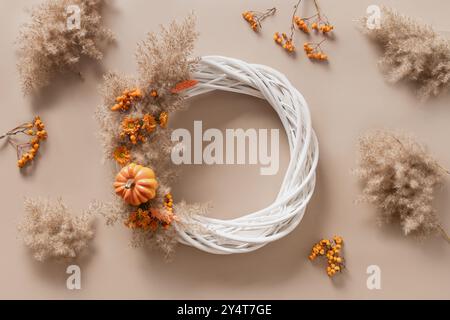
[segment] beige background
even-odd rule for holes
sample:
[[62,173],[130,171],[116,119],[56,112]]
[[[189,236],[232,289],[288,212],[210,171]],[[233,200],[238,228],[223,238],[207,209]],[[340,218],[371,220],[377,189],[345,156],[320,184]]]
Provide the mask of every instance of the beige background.
[[[118,43],[108,51],[102,68],[88,63],[83,66],[85,81],[81,82],[72,77],[62,78],[43,99],[32,101],[22,96],[15,67],[16,59],[13,45],[19,26],[27,18],[24,8],[40,1],[0,1],[1,108],[0,131],[4,131],[38,113],[45,120],[50,136],[40,157],[29,172],[22,175],[16,167],[14,151],[7,146],[0,149],[1,202],[0,241],[0,298],[150,298],[290,298],[344,298],[450,298],[450,247],[438,238],[421,243],[403,237],[397,227],[378,228],[375,224],[374,211],[370,206],[353,204],[359,191],[357,181],[351,175],[355,157],[355,143],[359,134],[367,129],[384,127],[412,131],[425,142],[444,166],[450,169],[450,153],[448,145],[450,116],[449,95],[421,105],[405,85],[391,86],[384,81],[376,65],[379,52],[355,27],[354,19],[362,15],[369,4],[389,4],[408,14],[420,17],[441,30],[450,30],[448,15],[450,3],[442,0],[426,1],[320,0],[322,8],[336,27],[336,40],[324,45],[331,58],[329,64],[315,64],[307,60],[302,52],[293,59],[272,43],[272,32],[288,30],[293,0],[223,1],[190,0],[138,1],[115,0],[106,15],[107,24],[117,33]],[[174,262],[166,265],[160,253],[128,247],[129,231],[120,225],[109,229],[99,219],[97,236],[94,242],[95,254],[79,262],[82,269],[82,291],[68,291],[65,285],[65,265],[35,263],[17,237],[16,226],[23,214],[24,196],[62,196],[75,212],[79,212],[93,199],[108,199],[110,182],[109,168],[100,164],[101,151],[95,135],[96,127],[92,111],[100,102],[97,87],[104,70],[112,69],[132,73],[135,69],[133,57],[136,43],[149,31],[157,30],[158,25],[183,16],[195,10],[201,35],[195,50],[197,55],[218,54],[269,65],[283,72],[304,95],[309,103],[321,150],[316,191],[300,226],[287,237],[251,254],[227,256],[211,255],[180,245]],[[268,205],[276,196],[289,156],[284,136],[281,147],[281,170],[277,177],[258,176],[258,166],[184,166],[181,181],[174,188],[175,198],[191,201],[211,201],[215,204],[211,215],[218,217],[235,217]],[[280,128],[280,123],[268,105],[255,99],[231,94],[217,93],[194,99],[189,110],[178,115],[170,124],[174,127],[191,127],[193,120],[203,120],[205,127],[230,128]],[[340,234],[346,239],[345,254],[349,266],[346,273],[332,281],[328,279],[321,264],[312,264],[306,259],[311,246],[318,238]],[[261,35],[254,35],[239,15],[246,9],[264,9],[275,5],[279,10],[277,15],[266,20]],[[380,265],[382,272],[382,290],[369,291],[366,287],[366,267],[372,264]],[[450,192],[447,184],[439,203],[439,211],[444,224],[450,230]],[[307,14],[312,13],[312,1],[304,1]],[[301,46],[306,36],[297,33],[297,46]]]

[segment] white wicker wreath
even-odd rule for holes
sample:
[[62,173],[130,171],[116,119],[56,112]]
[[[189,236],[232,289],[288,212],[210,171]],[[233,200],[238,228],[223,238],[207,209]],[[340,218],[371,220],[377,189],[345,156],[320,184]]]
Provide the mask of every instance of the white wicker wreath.
[[[197,215],[187,218],[182,216],[180,222],[174,225],[180,237],[180,242],[210,253],[219,254],[245,253],[258,249],[271,242],[279,239],[290,233],[300,222],[305,212],[306,207],[313,194],[315,183],[315,172],[318,161],[319,152],[317,139],[312,127],[310,114],[307,103],[299,91],[292,86],[285,76],[273,69],[263,65],[249,64],[239,60],[220,56],[204,56],[199,62],[198,68],[192,76],[200,82],[187,93],[188,97],[196,96],[210,91],[219,90],[234,92],[248,95],[267,100],[279,116],[287,134],[290,150],[290,162],[277,198],[271,205],[263,209],[235,219],[223,220]],[[184,228],[183,225],[196,223],[200,228]]]

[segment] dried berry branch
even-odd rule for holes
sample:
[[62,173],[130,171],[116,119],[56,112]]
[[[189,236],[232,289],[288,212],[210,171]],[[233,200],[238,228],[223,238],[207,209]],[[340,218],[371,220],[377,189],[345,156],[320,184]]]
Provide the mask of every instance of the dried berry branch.
[[414,234],[422,238],[433,234],[445,234],[433,207],[433,203],[436,188],[441,185],[447,172],[439,165],[437,161],[428,154],[423,146],[414,141],[410,136],[384,131],[376,131],[365,135],[359,139],[359,166],[356,173],[363,183],[363,193],[361,200],[374,204],[378,210],[380,222],[385,223],[399,222],[405,235]]
[[[310,34],[310,28],[316,31],[321,31],[323,35],[329,34],[334,28],[329,22],[325,15],[322,14],[318,5],[317,0],[314,0],[314,4],[316,9],[316,13],[309,17],[302,17],[297,16],[297,12],[301,3],[301,0],[299,0],[294,7],[294,9],[291,21],[290,34],[289,36],[285,33],[276,32],[274,36],[275,42],[280,45],[286,50],[291,53],[295,51],[294,40],[295,25],[300,30],[307,34]],[[304,49],[307,55],[311,59],[322,60],[326,60],[329,58],[322,51],[320,45],[326,40],[323,40],[318,43],[304,42]],[[316,46],[313,48],[310,46],[312,45]]]
[[342,236],[334,236],[332,240],[326,239],[322,239],[313,246],[310,254],[308,258],[312,261],[318,257],[323,256],[327,258],[327,276],[332,277],[339,273],[343,271],[345,267],[345,261],[341,252],[344,243]]
[[[47,139],[48,135],[44,124],[41,120],[39,116],[36,116],[32,122],[25,123],[20,125],[4,134],[0,136],[0,140],[6,138],[8,142],[16,151],[18,160],[17,164],[19,168],[22,168],[28,163],[34,159],[40,147],[41,142]],[[18,135],[25,135],[33,137],[29,141],[25,142],[17,142],[15,138]]]
[[[97,60],[102,59],[101,47],[103,43],[112,41],[114,37],[111,31],[103,27],[101,13],[106,0],[47,0],[32,9],[30,22],[22,26],[20,33],[17,40],[19,54],[18,69],[21,78],[23,93],[30,94],[48,86],[55,75],[62,72],[77,72],[76,67],[82,56]],[[80,25],[68,28],[68,21],[73,13],[68,12],[69,6],[77,6],[80,10]]]
[[253,31],[257,32],[258,31],[262,28],[261,22],[268,17],[273,15],[275,14],[277,9],[274,7],[275,8],[268,9],[264,12],[252,11],[246,11],[242,13],[243,18],[248,22]]
[[360,20],[363,32],[369,36],[383,48],[384,53],[379,63],[385,73],[388,80],[393,83],[404,81],[409,82],[417,86],[417,94],[420,99],[425,100],[432,96],[436,96],[450,88],[450,46],[449,41],[443,38],[429,26],[410,17],[401,14],[390,8],[383,7],[381,13],[380,26],[374,28],[369,26],[367,22],[367,16]]

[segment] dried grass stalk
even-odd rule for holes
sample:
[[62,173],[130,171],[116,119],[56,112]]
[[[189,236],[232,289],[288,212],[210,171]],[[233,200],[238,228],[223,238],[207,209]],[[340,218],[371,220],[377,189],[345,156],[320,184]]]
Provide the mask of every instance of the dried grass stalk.
[[94,233],[92,213],[97,211],[98,205],[93,203],[86,212],[79,216],[72,216],[67,207],[60,198],[56,201],[51,201],[47,199],[35,198],[27,198],[25,201],[25,215],[24,219],[19,226],[19,230],[25,244],[31,251],[35,259],[39,261],[44,261],[50,259],[60,260],[77,258],[84,251],[88,248],[90,241],[94,238]]
[[359,166],[356,173],[363,183],[363,194],[360,199],[374,204],[378,210],[380,223],[386,223],[399,222],[405,235],[413,234],[419,237],[426,237],[443,231],[441,225],[433,207],[433,202],[436,188],[442,184],[446,172],[433,157],[428,154],[423,146],[419,144],[410,136],[386,131],[373,131],[361,137],[359,143]]
[[371,29],[366,26],[367,18],[361,19],[363,32],[368,35],[378,43],[383,49],[384,53],[380,61],[380,65],[385,72],[387,79],[391,82],[395,83],[403,80],[408,81],[416,85],[418,89],[418,95],[422,100],[426,100],[431,96],[435,96],[449,89],[450,85],[450,48],[449,41],[445,39],[435,32],[432,27],[410,17],[400,14],[391,8],[383,7],[380,23],[380,28]]
[[[30,21],[23,25],[17,40],[19,54],[18,69],[21,78],[23,93],[28,94],[38,91],[49,85],[53,77],[58,73],[71,71],[77,73],[76,67],[80,60],[84,56],[92,59],[99,60],[103,57],[101,47],[104,43],[112,41],[114,37],[111,31],[103,27],[101,13],[106,1],[102,0],[47,0],[32,9]],[[67,28],[67,21],[73,14],[66,9],[74,4],[80,8],[80,28]]]

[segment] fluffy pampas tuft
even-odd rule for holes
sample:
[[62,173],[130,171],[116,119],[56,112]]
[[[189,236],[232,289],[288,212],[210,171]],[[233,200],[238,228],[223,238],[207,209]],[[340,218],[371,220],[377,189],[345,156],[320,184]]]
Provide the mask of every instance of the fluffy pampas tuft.
[[72,216],[61,199],[54,201],[46,200],[38,198],[34,199],[25,199],[25,218],[19,226],[19,230],[25,244],[31,251],[35,259],[39,261],[43,261],[51,259],[59,260],[72,259],[77,258],[89,245],[94,236],[93,221],[91,212],[97,211],[97,204],[92,204],[88,210],[83,214],[79,216]]
[[383,56],[380,61],[380,65],[385,72],[388,80],[394,83],[403,80],[408,81],[416,85],[418,90],[418,95],[422,100],[426,100],[431,96],[436,96],[442,92],[447,91],[450,87],[450,48],[449,41],[443,38],[438,34],[429,26],[409,17],[402,15],[390,8],[383,7],[381,11],[381,15],[379,27],[369,28],[367,24],[367,18],[361,19],[363,32],[368,35],[373,39],[383,48],[384,52]]
[[359,159],[356,173],[363,183],[363,194],[360,199],[374,204],[378,208],[380,222],[385,223],[399,222],[405,235],[413,234],[419,237],[424,237],[435,234],[442,234],[448,241],[448,237],[443,230],[433,207],[433,203],[436,188],[442,184],[444,178],[448,173],[426,151],[424,147],[416,142],[410,136],[384,131],[374,131],[361,137],[359,143]]
[[[82,56],[97,60],[102,59],[103,55],[100,48],[102,43],[112,41],[114,37],[111,31],[102,26],[101,12],[105,4],[105,0],[48,0],[32,9],[30,21],[23,26],[17,40],[19,58],[18,69],[22,84],[22,89],[25,94],[36,92],[49,85],[52,79],[57,73],[70,71],[77,72],[76,67]],[[79,8],[79,24],[72,26],[68,20],[76,19]]]

